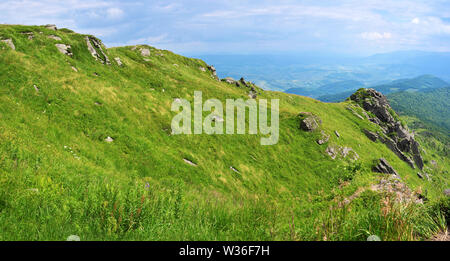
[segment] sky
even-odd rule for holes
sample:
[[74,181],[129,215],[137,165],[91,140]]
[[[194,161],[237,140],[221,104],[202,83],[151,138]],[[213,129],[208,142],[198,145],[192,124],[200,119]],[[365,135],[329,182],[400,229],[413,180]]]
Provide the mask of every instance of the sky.
[[108,47],[141,44],[147,44],[162,49],[166,49],[182,54],[262,54],[285,53],[333,53],[367,55],[395,51],[413,50],[450,52],[450,0],[393,0],[389,1],[375,0],[340,0],[328,1],[278,0],[274,1],[262,0],[151,0],[122,1],[92,0],[1,0],[0,5],[0,23],[33,25],[54,24],[82,33],[92,34],[100,38]]

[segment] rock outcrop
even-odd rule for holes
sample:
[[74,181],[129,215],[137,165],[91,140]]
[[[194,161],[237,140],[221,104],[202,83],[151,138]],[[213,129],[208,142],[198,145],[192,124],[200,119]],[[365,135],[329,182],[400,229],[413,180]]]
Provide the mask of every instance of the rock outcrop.
[[56,25],[52,24],[48,24],[44,26],[46,28],[51,30],[56,31],[57,29]]
[[363,131],[369,139],[373,141],[379,140],[385,144],[400,158],[407,163],[414,169],[416,165],[419,169],[423,169],[424,165],[422,157],[420,152],[419,145],[412,134],[408,131],[407,127],[402,124],[395,113],[390,106],[386,97],[382,94],[373,89],[360,89],[349,98],[354,101],[366,111],[371,122],[380,126],[383,133],[379,134],[366,130]]
[[215,67],[211,65],[212,66],[208,66],[208,70],[212,73],[212,77],[217,80],[219,81],[219,76],[218,78],[217,73]]
[[[103,49],[103,45],[102,42],[98,39],[94,37],[90,36],[86,36],[85,39],[87,46],[88,49],[92,56],[97,60],[104,64],[111,65],[111,63],[107,55]],[[101,55],[96,51],[98,50],[102,55]]]
[[142,48],[141,50],[140,48],[141,55],[145,57],[151,56],[150,55],[151,53],[149,49],[147,48]]
[[380,158],[378,164],[372,168],[372,171],[380,173],[388,174],[392,174],[393,175],[398,176],[398,174],[392,166],[383,158]]
[[317,116],[309,112],[303,112],[299,114],[300,119],[300,127],[302,130],[309,131],[313,131],[320,127],[320,126],[322,123],[321,119]]
[[57,40],[57,41],[61,41],[62,40],[59,36],[53,35],[48,35],[50,36],[46,36],[50,39]]

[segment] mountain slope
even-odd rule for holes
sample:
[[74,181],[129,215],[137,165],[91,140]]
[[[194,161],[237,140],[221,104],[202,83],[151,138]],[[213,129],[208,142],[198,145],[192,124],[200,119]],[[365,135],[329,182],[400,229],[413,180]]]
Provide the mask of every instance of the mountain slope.
[[388,95],[388,98],[393,108],[400,113],[416,117],[426,122],[428,122],[443,128],[448,133],[450,133],[450,121],[449,117],[450,113],[450,86],[445,88],[440,88],[422,91],[423,92],[399,92]]
[[[77,34],[65,29],[55,31],[42,26],[14,26],[0,25],[0,38],[13,42],[15,50],[6,42],[0,42],[0,234],[0,240],[65,240],[69,235],[76,234],[83,240],[365,240],[369,234],[376,234],[385,240],[407,240],[428,238],[443,226],[433,221],[443,215],[435,209],[444,200],[442,192],[448,184],[448,166],[444,158],[431,158],[440,164],[439,169],[427,164],[427,171],[434,176],[433,181],[421,180],[414,169],[400,159],[382,143],[370,141],[363,133],[364,129],[381,130],[368,120],[355,116],[361,109],[351,102],[327,104],[305,97],[258,90],[258,99],[280,99],[280,139],[276,146],[260,146],[261,135],[171,135],[171,120],[177,113],[171,111],[171,104],[177,97],[193,101],[194,91],[202,91],[204,99],[248,99],[249,89],[217,81],[203,61],[184,57],[147,46],[132,46],[106,49],[96,37]],[[386,197],[385,193],[367,189],[387,176],[371,172],[378,158],[385,158],[416,195],[426,190],[430,203],[410,205],[407,212],[384,212],[379,202]],[[316,143],[322,134],[319,130],[310,132],[300,130],[299,112],[311,112],[322,120],[320,130],[329,135],[329,139],[323,146]],[[330,147],[351,149],[358,154],[357,160],[342,155],[332,159],[325,150]],[[397,226],[395,218],[402,218],[409,226]],[[431,160],[430,155],[424,155],[426,162]]]

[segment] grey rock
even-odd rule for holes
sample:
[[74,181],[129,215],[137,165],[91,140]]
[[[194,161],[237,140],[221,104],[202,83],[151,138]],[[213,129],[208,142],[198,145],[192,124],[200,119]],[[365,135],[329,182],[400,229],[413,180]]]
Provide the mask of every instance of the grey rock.
[[53,35],[48,35],[50,36],[46,36],[50,39],[57,40],[57,41],[61,41],[62,40],[59,36]]
[[320,139],[318,140],[317,141],[318,144],[321,145],[329,141],[330,135],[327,134],[323,131],[321,131],[321,135],[322,135]]
[[39,92],[39,88],[35,85],[33,85],[34,88],[36,92]]
[[325,153],[326,153],[333,159],[335,159],[336,158],[338,154],[336,148],[332,146],[328,146],[326,150],[325,149]]
[[450,189],[446,189],[445,191],[444,189],[444,195],[449,196],[450,196]]
[[[111,63],[107,55],[103,49],[103,45],[101,41],[98,39],[94,37],[88,36],[86,36],[85,39],[87,46],[88,50],[94,58],[104,64],[110,65]],[[96,48],[100,51],[103,56],[103,57],[99,55],[95,48]]]
[[62,44],[55,44],[56,48],[57,46],[58,51],[59,51],[63,54],[70,56],[73,56],[73,53],[71,51],[71,47],[70,45]]
[[193,162],[187,159],[183,159],[184,162],[192,166],[196,166],[195,167],[198,165]]
[[73,71],[78,72],[78,69],[75,67],[73,66],[71,67]]
[[334,132],[337,137],[340,138],[340,135],[338,131],[336,129]]
[[199,68],[202,72],[206,72],[206,68],[200,66]]
[[307,113],[300,113],[300,117],[303,118],[300,122],[300,127],[302,130],[309,131],[313,131],[320,127],[320,126],[322,122],[320,118],[318,116],[314,115],[311,113],[305,112]]
[[143,48],[139,51],[141,51],[141,55],[145,57],[151,56],[150,55],[151,53],[149,49],[147,48]]
[[119,66],[122,66],[124,64],[120,61],[122,60],[118,57],[115,57],[114,59]]
[[2,42],[9,46],[12,50],[16,50],[15,46],[12,40],[13,39],[3,39],[5,40],[0,40]]
[[372,169],[372,171],[380,173],[389,174],[390,174],[398,176],[398,174],[390,164],[383,158],[381,158],[380,160],[379,158],[379,163],[375,166]]
[[45,25],[45,28],[55,31],[57,30],[57,29],[56,25],[52,24],[49,24]]
[[110,143],[114,141],[114,139],[108,136],[105,140],[105,142],[106,142]]

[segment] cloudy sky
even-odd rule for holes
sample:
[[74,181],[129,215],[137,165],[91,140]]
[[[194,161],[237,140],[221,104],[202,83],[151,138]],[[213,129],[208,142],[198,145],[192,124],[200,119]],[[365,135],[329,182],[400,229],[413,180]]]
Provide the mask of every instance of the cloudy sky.
[[133,1],[81,0],[1,0],[0,5],[0,23],[15,24],[55,24],[59,27],[66,27],[81,33],[89,33],[98,36],[109,46],[131,45],[143,43],[184,54],[249,53],[288,53],[319,52],[369,54],[402,50],[450,51],[450,2],[446,0],[393,0],[389,1],[375,0],[324,0],[249,0],[137,0]]

